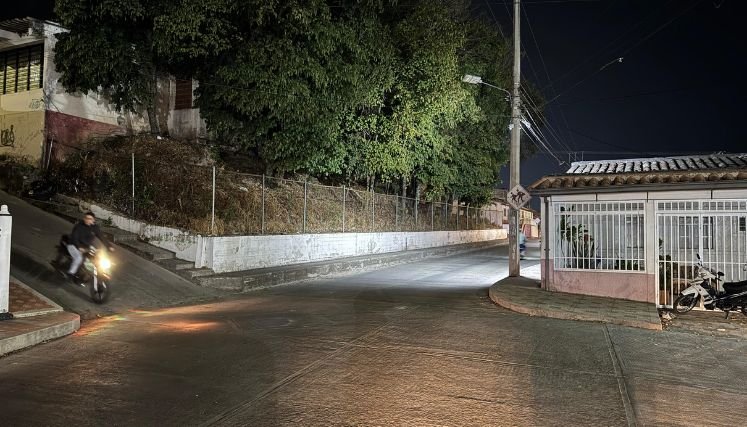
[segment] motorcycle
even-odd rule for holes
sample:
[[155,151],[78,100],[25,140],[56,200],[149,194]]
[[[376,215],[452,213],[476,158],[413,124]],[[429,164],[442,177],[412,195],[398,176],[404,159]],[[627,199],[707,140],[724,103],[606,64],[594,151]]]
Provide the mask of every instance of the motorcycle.
[[701,257],[697,253],[697,273],[695,278],[688,280],[689,286],[683,290],[674,302],[673,307],[674,311],[680,314],[687,313],[695,307],[702,297],[704,306],[708,310],[719,309],[725,311],[727,320],[731,311],[740,310],[747,317],[747,280],[739,282],[723,283],[724,273],[703,266]]
[[44,178],[32,182],[24,192],[23,197],[30,199],[41,201],[48,201],[57,193],[57,185],[54,181]]
[[[112,264],[106,252],[92,245],[88,251],[83,254],[84,260],[78,271],[77,275],[74,279],[76,283],[82,286],[88,286],[92,300],[96,303],[101,304],[105,302],[109,298],[110,294],[111,270]],[[67,248],[68,242],[68,235],[63,235],[57,247],[57,257],[52,263],[55,268],[66,278],[68,277],[66,273],[72,260]]]

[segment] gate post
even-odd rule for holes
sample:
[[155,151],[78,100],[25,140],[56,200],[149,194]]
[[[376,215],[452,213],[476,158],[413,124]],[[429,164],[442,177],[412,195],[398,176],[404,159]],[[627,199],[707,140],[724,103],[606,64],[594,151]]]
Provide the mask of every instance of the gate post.
[[6,205],[0,206],[0,320],[7,318],[9,309],[9,289],[10,267],[11,238],[12,224],[12,218]]

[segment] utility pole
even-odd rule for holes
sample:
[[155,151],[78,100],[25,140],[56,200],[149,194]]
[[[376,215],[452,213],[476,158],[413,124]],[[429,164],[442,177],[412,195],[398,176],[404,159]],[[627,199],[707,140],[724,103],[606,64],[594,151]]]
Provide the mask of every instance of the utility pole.
[[[521,136],[520,93],[520,0],[514,0],[514,58],[513,81],[512,112],[512,126],[510,156],[510,186],[509,190],[520,184],[520,136]],[[519,229],[519,210],[512,207],[510,211],[509,226],[509,277],[516,277],[520,276],[520,265],[518,241]]]

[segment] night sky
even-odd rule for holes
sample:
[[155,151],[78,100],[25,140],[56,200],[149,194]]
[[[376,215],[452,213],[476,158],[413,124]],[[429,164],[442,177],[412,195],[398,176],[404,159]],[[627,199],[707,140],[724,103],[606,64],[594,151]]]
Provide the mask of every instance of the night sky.
[[[522,184],[529,185],[542,175],[563,172],[568,165],[560,165],[553,155],[561,160],[627,158],[657,155],[676,155],[718,152],[747,152],[747,132],[744,125],[747,94],[742,76],[747,60],[745,21],[747,1],[733,0],[523,0],[522,43],[524,52],[522,75],[540,89],[549,104],[547,111],[550,128],[542,129],[552,155],[543,150],[522,164]],[[474,0],[474,11],[499,24],[505,34],[512,34],[512,0]],[[51,18],[52,0],[28,0],[4,6],[2,18],[29,16]],[[622,63],[612,61],[622,56]]]
[[[747,132],[744,126],[747,92],[743,77],[747,58],[745,22],[747,2],[734,0],[649,0],[557,1],[525,0],[522,21],[523,75],[541,89],[546,101],[561,95],[548,105],[547,112],[552,130],[544,129],[551,151],[562,160],[569,161],[568,149],[578,152],[575,158],[590,160],[722,152],[747,152]],[[522,164],[522,184],[530,184],[542,175],[563,172],[568,168],[543,151]],[[481,12],[498,21],[506,34],[512,30],[511,1],[482,0]],[[622,56],[624,61],[604,66]]]

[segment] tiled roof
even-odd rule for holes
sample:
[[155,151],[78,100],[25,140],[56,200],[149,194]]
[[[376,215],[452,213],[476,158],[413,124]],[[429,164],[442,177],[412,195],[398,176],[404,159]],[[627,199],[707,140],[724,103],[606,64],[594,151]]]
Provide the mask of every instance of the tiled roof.
[[669,171],[693,171],[732,168],[747,168],[747,154],[718,154],[694,156],[661,157],[653,158],[589,161],[573,162],[567,174],[629,173],[634,172]]
[[747,188],[747,154],[716,154],[705,156],[691,156],[578,162],[574,162],[565,175],[545,176],[530,186],[529,191],[535,195],[586,192],[591,193],[603,191],[645,191],[653,189],[661,190],[690,187],[721,188]]
[[32,18],[16,18],[12,19],[0,21],[0,29],[13,33],[21,35],[27,34],[30,27],[31,27],[33,20]]

